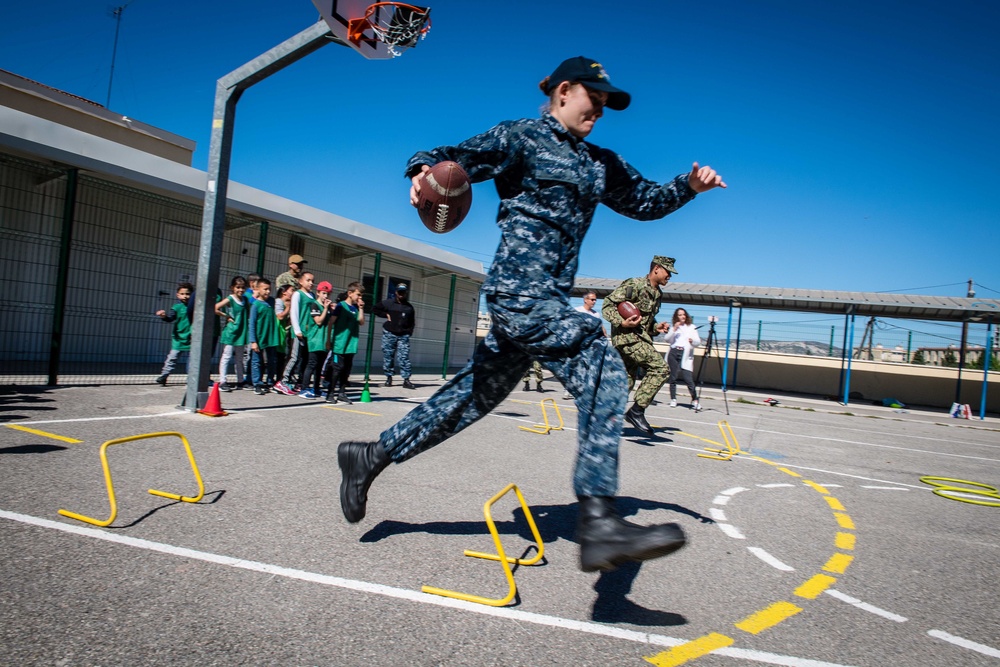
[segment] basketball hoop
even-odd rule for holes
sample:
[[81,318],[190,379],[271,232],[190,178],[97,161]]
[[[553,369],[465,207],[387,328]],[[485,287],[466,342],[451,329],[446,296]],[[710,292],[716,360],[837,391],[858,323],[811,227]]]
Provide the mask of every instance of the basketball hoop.
[[[376,2],[368,7],[363,18],[349,19],[348,39],[356,45],[362,42],[373,43],[377,41],[384,43],[392,57],[397,57],[405,50],[416,45],[417,41],[424,38],[431,27],[429,14],[431,9],[397,2]],[[371,32],[370,36],[364,33]]]

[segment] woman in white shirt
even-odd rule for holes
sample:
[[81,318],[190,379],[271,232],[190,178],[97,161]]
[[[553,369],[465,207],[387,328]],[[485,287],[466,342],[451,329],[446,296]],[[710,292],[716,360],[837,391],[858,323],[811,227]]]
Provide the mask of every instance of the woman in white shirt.
[[676,395],[678,378],[682,378],[689,390],[692,401],[691,408],[697,412],[702,409],[698,400],[692,372],[693,368],[694,348],[701,344],[701,339],[687,311],[682,308],[677,308],[673,314],[671,327],[664,337],[665,342],[671,346],[667,355],[667,359],[670,375],[668,380],[671,400],[670,407],[677,407]]

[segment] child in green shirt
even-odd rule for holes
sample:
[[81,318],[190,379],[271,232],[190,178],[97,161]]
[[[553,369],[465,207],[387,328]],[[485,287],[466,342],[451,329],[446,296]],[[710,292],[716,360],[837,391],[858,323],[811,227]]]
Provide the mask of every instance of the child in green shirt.
[[188,311],[189,302],[194,288],[190,282],[182,282],[178,284],[176,293],[177,301],[169,311],[163,310],[156,311],[156,315],[166,322],[173,322],[171,333],[171,349],[167,356],[160,375],[155,379],[155,383],[165,386],[168,378],[182,352],[190,352],[191,330],[191,323]]

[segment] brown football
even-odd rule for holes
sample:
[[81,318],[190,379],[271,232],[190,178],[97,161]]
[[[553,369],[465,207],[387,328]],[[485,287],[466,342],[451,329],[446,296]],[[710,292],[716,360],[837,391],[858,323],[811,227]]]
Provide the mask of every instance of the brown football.
[[640,314],[639,310],[635,305],[628,301],[620,302],[617,307],[618,312],[623,319],[629,319]]
[[418,198],[418,212],[421,220],[430,231],[437,233],[444,233],[450,231],[459,225],[468,213],[472,200],[471,184],[467,174],[460,165],[452,161],[444,161],[433,166],[423,174],[420,184],[420,190]]

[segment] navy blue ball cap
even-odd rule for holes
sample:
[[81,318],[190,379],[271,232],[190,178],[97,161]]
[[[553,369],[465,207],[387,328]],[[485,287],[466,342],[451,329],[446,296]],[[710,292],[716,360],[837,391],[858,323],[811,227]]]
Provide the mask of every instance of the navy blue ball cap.
[[578,82],[591,89],[608,93],[608,99],[605,106],[614,110],[624,110],[629,106],[631,99],[630,94],[612,85],[607,73],[602,65],[596,61],[582,56],[578,56],[564,61],[550,75],[545,93],[549,93],[563,81]]

